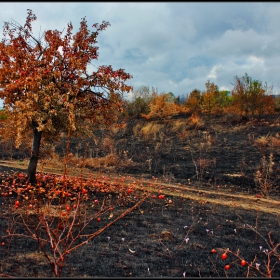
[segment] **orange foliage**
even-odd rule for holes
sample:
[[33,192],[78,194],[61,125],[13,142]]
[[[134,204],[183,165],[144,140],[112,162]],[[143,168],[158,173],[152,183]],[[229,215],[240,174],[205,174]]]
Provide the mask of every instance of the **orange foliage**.
[[213,108],[217,105],[216,97],[218,93],[218,86],[208,80],[205,85],[206,87],[206,91],[202,93],[202,107],[206,113],[207,112],[208,114],[212,113]]
[[175,105],[176,107],[177,112],[182,115],[184,115],[190,113],[190,109],[185,106],[176,103]]
[[174,100],[170,100],[170,95],[165,93],[160,94],[154,93],[153,94],[152,99],[150,103],[149,102],[150,113],[148,114],[141,114],[141,116],[147,119],[153,118],[157,118],[161,120],[172,117],[173,116],[179,113],[178,106],[174,102]]
[[260,97],[259,104],[261,104],[258,109],[257,111],[259,115],[268,114],[276,113],[275,112],[275,100],[273,95],[264,95]]
[[93,24],[94,31],[90,31],[85,18],[81,19],[79,31],[75,34],[71,33],[73,29],[72,23],[68,24],[65,36],[59,30],[47,30],[41,40],[34,37],[31,24],[38,18],[29,9],[26,22],[23,26],[14,21],[4,23],[4,38],[0,44],[0,96],[4,101],[4,105],[11,115],[9,123],[13,122],[18,146],[20,145],[23,136],[33,123],[38,131],[46,132],[54,135],[61,131],[87,131],[89,123],[110,125],[116,118],[115,108],[121,111],[120,93],[129,91],[133,88],[123,83],[132,77],[122,69],[114,71],[111,66],[101,66],[95,71],[89,74],[87,67],[94,60],[98,59],[97,37],[100,31],[105,30],[110,24],[104,21],[100,24]]
[[275,106],[275,101],[272,95],[267,95],[272,91],[272,87],[267,87],[267,84],[263,85],[261,81],[257,80],[253,80],[247,73],[241,78],[235,76],[235,82],[233,90],[232,89],[233,105],[239,110],[240,114],[246,113],[246,115],[250,113],[253,115],[257,113],[259,115],[267,113],[273,113]]
[[39,150],[42,136],[51,140],[58,139],[61,132],[67,132],[68,136],[80,133],[89,135],[92,131],[91,126],[108,126],[117,120],[119,112],[122,112],[122,92],[131,92],[132,88],[124,82],[132,77],[122,69],[115,70],[110,66],[101,66],[95,71],[88,73],[88,66],[92,64],[92,60],[98,59],[97,37],[100,31],[105,30],[110,24],[104,21],[100,24],[93,24],[94,31],[90,31],[85,18],[82,18],[78,32],[72,34],[73,28],[71,21],[67,27],[65,36],[59,30],[46,30],[41,39],[36,39],[32,32],[32,22],[38,18],[29,10],[24,26],[14,21],[4,23],[4,36],[0,44],[0,98],[4,100],[5,109],[11,114],[6,125],[15,128],[13,132],[16,136],[16,147],[19,147],[28,130],[33,132],[33,142],[30,161],[28,168],[28,178],[33,184],[36,180],[35,173],[39,154]]
[[195,89],[190,93],[189,97],[186,100],[184,105],[192,112],[200,112],[201,110],[201,105],[202,101],[201,92],[199,90]]

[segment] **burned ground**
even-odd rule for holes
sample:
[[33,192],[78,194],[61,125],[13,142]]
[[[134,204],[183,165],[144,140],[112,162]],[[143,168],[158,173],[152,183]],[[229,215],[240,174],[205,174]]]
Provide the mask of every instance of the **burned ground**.
[[[231,254],[227,260],[221,260],[221,254],[228,248],[236,253],[239,248],[240,254],[246,261],[252,262],[256,256],[255,263],[260,263],[260,271],[266,273],[265,264],[268,257],[266,249],[270,250],[268,236],[269,231],[275,245],[280,242],[280,214],[277,204],[279,200],[279,171],[280,149],[277,145],[279,138],[279,120],[277,116],[258,119],[251,119],[238,123],[223,117],[202,119],[195,124],[190,124],[186,118],[171,120],[164,123],[150,122],[150,130],[146,131],[147,123],[141,120],[130,121],[124,129],[114,132],[96,132],[96,138],[83,141],[71,139],[71,154],[82,159],[86,142],[90,143],[87,156],[101,158],[115,154],[118,165],[109,162],[98,167],[88,164],[89,172],[101,171],[107,174],[112,173],[127,174],[150,179],[154,176],[163,184],[180,184],[193,188],[194,199],[166,189],[166,195],[164,200],[150,198],[138,208],[117,222],[86,245],[68,255],[62,277],[167,277],[227,277],[246,277],[247,268],[242,267]],[[38,249],[36,242],[15,238],[8,250],[5,246],[1,248],[1,273],[9,276],[20,277],[51,277],[52,273],[48,264]],[[257,193],[261,193],[261,189],[256,179],[256,172],[273,154],[274,169],[269,178],[273,188],[268,196],[253,200]],[[100,223],[92,222],[88,228],[89,232],[95,231],[108,223],[108,217],[104,217]],[[280,265],[277,258],[271,257],[272,264],[277,261],[271,276],[280,277]],[[216,196],[216,200],[220,199],[220,203],[212,203],[210,197],[218,190],[230,196]],[[65,150],[65,140],[56,146],[56,152],[62,156]],[[1,230],[5,230],[6,219],[1,219]],[[260,276],[257,271],[251,270],[250,277]],[[232,265],[228,271],[223,268],[226,264]],[[244,195],[238,204],[238,194]],[[250,208],[242,207],[242,204],[250,204]],[[218,253],[212,254],[211,249],[216,249]],[[269,211],[269,206],[274,207],[274,211]]]
[[[183,273],[188,277],[223,277],[227,276],[238,277],[245,277],[247,273],[247,268],[242,267],[231,254],[226,261],[221,259],[221,254],[228,248],[235,252],[240,249],[240,254],[246,261],[251,262],[257,257],[255,262],[261,264],[260,270],[265,272],[265,263],[268,257],[264,250],[269,249],[267,242],[268,233],[272,231],[272,237],[275,245],[280,242],[279,223],[279,215],[266,213],[258,210],[257,205],[255,210],[247,210],[240,208],[204,203],[180,197],[166,196],[164,200],[149,198],[138,208],[114,224],[104,232],[82,247],[70,254],[66,261],[62,277],[183,277]],[[1,270],[3,274],[16,277],[52,277],[52,272],[42,253],[38,249],[37,243],[26,239],[14,238],[9,249],[4,246],[1,250]],[[100,223],[93,221],[86,230],[92,233],[105,225],[108,221],[108,215],[104,217]],[[280,276],[280,266],[278,262],[273,271],[273,276]],[[1,231],[4,235],[5,221],[2,215]],[[227,271],[223,268],[227,264],[231,264],[231,269]],[[260,276],[257,272],[251,271],[250,276]],[[217,253],[213,254],[211,249],[216,249]],[[279,261],[272,257],[272,262]],[[97,194],[94,198],[98,198]]]

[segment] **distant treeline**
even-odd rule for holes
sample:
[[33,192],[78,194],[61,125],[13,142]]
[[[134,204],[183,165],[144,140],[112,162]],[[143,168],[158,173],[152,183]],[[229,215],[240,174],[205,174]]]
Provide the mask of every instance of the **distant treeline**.
[[202,91],[197,88],[185,96],[181,96],[175,97],[171,91],[167,93],[163,92],[159,94],[155,88],[150,89],[148,86],[142,86],[132,92],[132,98],[129,100],[124,100],[124,110],[123,114],[128,117],[147,118],[145,119],[156,118],[162,119],[171,117],[178,114],[209,114],[220,115],[224,114],[253,115],[276,114],[280,112],[280,95],[273,94],[273,87],[266,84],[258,80],[254,80],[246,73],[242,78],[235,77],[232,91],[220,90],[218,86],[208,80],[205,84],[206,90]]

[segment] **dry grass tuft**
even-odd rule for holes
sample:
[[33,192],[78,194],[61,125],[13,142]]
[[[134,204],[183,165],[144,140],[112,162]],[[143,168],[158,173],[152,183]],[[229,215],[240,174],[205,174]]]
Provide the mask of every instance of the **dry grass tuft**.
[[197,128],[203,128],[205,125],[205,123],[200,116],[196,114],[192,114],[190,118],[188,119],[188,123],[193,126]]
[[268,146],[268,145],[270,138],[267,134],[266,136],[262,136],[255,140],[254,145],[262,149]]
[[145,124],[140,131],[140,134],[145,137],[149,137],[148,138],[152,136],[156,137],[157,133],[158,133],[165,127],[163,126],[165,125],[154,122],[149,122]]
[[[116,169],[122,169],[128,167],[136,166],[138,164],[129,159],[121,159],[118,155],[114,154],[109,154],[105,156],[98,158],[89,158],[85,159],[84,163],[84,167],[88,168],[103,169],[112,169],[112,167]],[[81,160],[80,160],[81,162],[83,161]]]
[[138,136],[143,126],[143,123],[140,123],[136,124],[133,128],[133,134],[134,136]]
[[172,123],[171,130],[173,132],[177,132],[179,133],[186,129],[187,125],[186,121],[178,120],[175,121],[175,119]]
[[100,158],[89,158],[85,159],[84,166],[90,168],[98,168],[110,166],[114,166],[118,165],[120,161],[119,157],[115,154],[109,154],[105,156]]

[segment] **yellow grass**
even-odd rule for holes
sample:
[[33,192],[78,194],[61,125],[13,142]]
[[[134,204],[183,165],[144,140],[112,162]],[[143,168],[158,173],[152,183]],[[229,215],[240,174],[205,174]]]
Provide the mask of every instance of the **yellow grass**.
[[255,140],[255,145],[258,147],[262,147],[260,148],[266,147],[269,142],[269,138],[271,137],[267,136],[261,136],[261,137]]
[[176,132],[181,132],[185,129],[186,129],[187,124],[186,121],[178,120],[172,122],[171,131]]
[[143,126],[143,123],[139,123],[133,127],[133,132],[134,136],[138,136],[140,131]]
[[145,124],[140,131],[140,135],[141,133],[142,135],[147,137],[152,136],[156,136],[157,133],[161,131],[164,127],[164,126],[165,125],[154,122],[149,122]]

